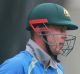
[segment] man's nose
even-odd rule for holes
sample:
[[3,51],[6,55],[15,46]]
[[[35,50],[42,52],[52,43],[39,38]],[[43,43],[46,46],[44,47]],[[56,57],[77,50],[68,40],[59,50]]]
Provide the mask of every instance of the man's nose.
[[67,32],[62,32],[61,36],[62,37],[60,38],[65,40],[67,34],[65,33]]
[[65,40],[66,36],[61,36],[61,39]]
[[63,34],[60,38],[62,43],[64,43],[66,38],[65,34],[64,36]]

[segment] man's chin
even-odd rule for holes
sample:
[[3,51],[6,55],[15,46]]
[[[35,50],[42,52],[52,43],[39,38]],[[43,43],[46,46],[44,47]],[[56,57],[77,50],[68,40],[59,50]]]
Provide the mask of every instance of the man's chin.
[[54,55],[58,55],[61,54],[61,50],[60,50],[53,52]]
[[[60,52],[63,50],[56,48],[52,48],[51,50],[54,55],[58,55],[62,53]],[[55,50],[55,51],[54,52],[54,50]]]

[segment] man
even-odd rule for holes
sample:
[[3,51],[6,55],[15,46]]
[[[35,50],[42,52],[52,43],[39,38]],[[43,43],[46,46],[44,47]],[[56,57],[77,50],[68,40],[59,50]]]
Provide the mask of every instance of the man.
[[44,3],[42,4],[41,4],[35,7],[30,13],[28,17],[28,18],[27,22],[28,21],[26,29],[30,31],[31,33],[31,37],[28,42],[26,46],[26,50],[21,52],[12,58],[5,61],[0,67],[0,74],[64,74],[64,71],[62,65],[61,66],[59,59],[58,61],[57,55],[61,54],[67,56],[72,50],[73,49],[76,37],[72,35],[67,35],[67,30],[76,30],[78,27],[73,23],[72,22],[70,18],[70,16],[67,10],[63,7],[59,5],[52,3]]

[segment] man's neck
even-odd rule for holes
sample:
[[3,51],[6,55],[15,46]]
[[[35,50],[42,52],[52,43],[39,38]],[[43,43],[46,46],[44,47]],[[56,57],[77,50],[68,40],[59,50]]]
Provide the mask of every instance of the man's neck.
[[34,41],[47,53],[47,50],[45,44],[43,40],[40,36],[41,35],[35,34],[32,39]]

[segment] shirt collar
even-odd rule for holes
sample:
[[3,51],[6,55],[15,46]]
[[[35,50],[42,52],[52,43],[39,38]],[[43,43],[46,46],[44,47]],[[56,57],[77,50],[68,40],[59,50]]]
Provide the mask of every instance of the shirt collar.
[[51,66],[53,68],[57,68],[57,64],[47,53],[43,51],[41,47],[36,44],[33,40],[29,39],[29,40],[26,47],[26,51],[27,51],[32,54],[35,58],[44,64],[45,64],[47,60],[47,62],[50,61],[49,66]]

